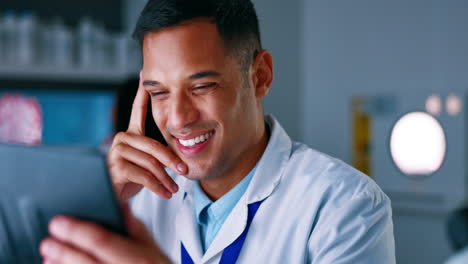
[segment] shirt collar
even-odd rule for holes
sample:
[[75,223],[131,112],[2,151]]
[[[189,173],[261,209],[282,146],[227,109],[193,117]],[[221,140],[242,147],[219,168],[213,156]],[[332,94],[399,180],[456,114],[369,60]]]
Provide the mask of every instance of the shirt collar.
[[206,224],[206,219],[203,219],[202,212],[206,207],[209,212],[210,217],[212,217],[217,221],[221,219],[228,214],[234,207],[240,199],[245,192],[252,178],[255,173],[256,167],[254,167],[244,179],[240,182],[232,189],[215,202],[212,202],[210,198],[206,195],[200,186],[199,182],[192,184],[196,217],[199,224]]

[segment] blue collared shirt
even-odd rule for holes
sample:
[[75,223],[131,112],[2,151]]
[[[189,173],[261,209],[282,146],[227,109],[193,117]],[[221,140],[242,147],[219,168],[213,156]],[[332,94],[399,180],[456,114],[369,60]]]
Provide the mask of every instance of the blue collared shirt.
[[206,252],[213,240],[232,210],[245,192],[255,172],[256,168],[255,166],[245,178],[232,189],[218,200],[214,202],[206,195],[200,186],[199,182],[193,185],[193,192],[195,204],[195,211],[200,233],[200,238],[202,245],[203,252]]

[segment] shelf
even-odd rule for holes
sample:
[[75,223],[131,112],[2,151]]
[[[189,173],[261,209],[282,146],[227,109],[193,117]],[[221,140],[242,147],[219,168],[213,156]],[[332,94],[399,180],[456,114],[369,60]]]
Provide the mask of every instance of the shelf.
[[0,65],[0,80],[13,81],[24,81],[22,80],[33,81],[64,82],[83,83],[102,83],[104,84],[121,83],[131,77],[138,77],[138,70],[132,70],[119,69],[93,68],[64,67],[48,66],[10,66]]

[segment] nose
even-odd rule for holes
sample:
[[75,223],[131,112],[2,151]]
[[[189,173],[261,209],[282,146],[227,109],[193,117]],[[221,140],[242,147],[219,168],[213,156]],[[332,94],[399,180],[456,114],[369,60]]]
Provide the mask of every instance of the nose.
[[191,96],[184,93],[180,93],[175,96],[170,107],[170,122],[172,130],[180,130],[194,123],[199,119],[200,113],[196,105],[196,104]]

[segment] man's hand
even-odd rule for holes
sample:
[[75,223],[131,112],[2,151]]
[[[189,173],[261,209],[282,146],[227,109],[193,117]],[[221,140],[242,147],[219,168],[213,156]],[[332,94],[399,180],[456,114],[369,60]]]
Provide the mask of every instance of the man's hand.
[[108,165],[115,192],[120,200],[124,201],[132,197],[141,190],[143,186],[146,187],[163,198],[170,199],[173,193],[178,192],[178,187],[174,181],[170,178],[164,169],[166,167],[171,169],[181,175],[188,173],[187,165],[167,147],[157,141],[144,136],[148,100],[149,96],[142,84],[142,78],[140,73],[140,84],[133,105],[129,127],[127,132],[118,133],[115,137],[107,158]]
[[110,263],[129,264],[140,263],[144,264],[148,263],[170,263],[169,259],[164,255],[155,243],[143,224],[138,220],[132,216],[127,205],[124,211],[127,229],[131,238],[126,238],[112,233],[93,223],[83,221],[65,216],[56,216],[49,224],[49,231],[52,236],[43,240],[40,246],[40,252],[46,264],[67,264]]

